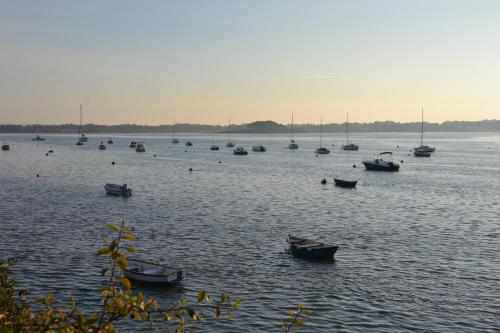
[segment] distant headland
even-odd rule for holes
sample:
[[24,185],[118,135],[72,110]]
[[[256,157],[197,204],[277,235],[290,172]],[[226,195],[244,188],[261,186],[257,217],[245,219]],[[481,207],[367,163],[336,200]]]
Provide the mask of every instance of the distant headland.
[[[257,121],[252,123],[228,126],[179,123],[175,125],[175,133],[229,133],[256,134],[289,133],[291,124],[280,124],[273,121]],[[424,123],[426,132],[500,132],[500,120],[483,120],[481,121],[448,121],[441,123]],[[85,124],[83,130],[87,133],[166,133],[173,132],[173,125],[138,125],[132,124],[108,125]],[[404,123],[388,121],[379,121],[368,123],[349,123],[349,132],[416,132],[420,131],[421,122]],[[39,133],[79,133],[79,124],[62,124],[60,125],[39,125]],[[20,125],[2,124],[0,128],[0,133],[31,133],[35,130],[33,125]],[[320,131],[320,124],[295,124],[294,133],[315,133]],[[323,132],[345,132],[346,123],[323,124]]]

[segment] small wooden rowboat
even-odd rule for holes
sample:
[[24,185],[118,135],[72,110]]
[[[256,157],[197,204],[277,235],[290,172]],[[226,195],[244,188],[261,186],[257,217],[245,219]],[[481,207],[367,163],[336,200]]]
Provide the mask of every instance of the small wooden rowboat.
[[334,255],[338,249],[338,246],[319,242],[303,238],[289,235],[287,239],[289,246],[288,253],[296,257],[302,258],[317,259],[332,259]]
[[132,189],[127,186],[127,184],[120,185],[107,183],[104,186],[105,189],[107,194],[127,197],[132,195]]
[[340,187],[347,188],[355,188],[357,183],[357,181],[355,181],[343,180],[334,178],[335,185]]
[[155,284],[174,285],[180,283],[184,278],[183,270],[179,268],[136,259],[128,259],[128,266],[124,270],[124,275],[131,280],[138,282]]

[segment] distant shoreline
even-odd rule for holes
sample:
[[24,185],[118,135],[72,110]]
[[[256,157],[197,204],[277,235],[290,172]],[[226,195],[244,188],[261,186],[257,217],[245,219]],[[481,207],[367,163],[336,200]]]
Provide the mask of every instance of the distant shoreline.
[[[290,132],[292,126],[277,123],[272,121],[258,121],[253,123],[227,126],[195,124],[175,124],[175,133],[226,134],[282,134]],[[424,123],[425,132],[500,132],[500,120],[483,120],[481,121],[449,121],[441,123]],[[170,133],[174,133],[174,125],[135,125],[131,124],[117,125],[107,125],[85,124],[84,129],[85,133]],[[383,122],[361,123],[349,123],[349,132],[354,133],[406,132],[420,132],[421,122],[402,123],[385,121]],[[63,124],[61,125],[39,125],[39,132],[49,134],[70,134],[79,132],[79,124]],[[25,125],[5,124],[0,126],[0,133],[34,133],[35,129],[34,125]],[[292,127],[295,134],[308,133],[318,133],[320,129],[320,124],[297,124]],[[344,133],[346,129],[346,123],[323,124],[323,133]]]

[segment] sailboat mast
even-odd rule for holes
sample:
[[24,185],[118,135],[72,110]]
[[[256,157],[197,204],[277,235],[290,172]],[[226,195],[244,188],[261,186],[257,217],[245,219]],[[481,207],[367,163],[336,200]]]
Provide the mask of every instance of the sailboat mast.
[[83,123],[82,108],[82,104],[80,104],[80,135],[83,135]]
[[322,146],[322,117],[320,120],[320,149]]
[[346,144],[350,143],[349,142],[349,114],[347,111],[347,115],[346,130],[346,140],[347,140]]
[[294,123],[293,114],[292,112],[291,123],[290,138],[291,141],[293,141],[293,135]]
[[230,130],[231,122],[231,118],[229,115],[228,120],[228,130],[227,128],[228,134],[228,142],[230,142],[231,136]]
[[424,124],[423,112],[423,108],[422,106],[421,117],[421,146],[423,146],[423,140]]

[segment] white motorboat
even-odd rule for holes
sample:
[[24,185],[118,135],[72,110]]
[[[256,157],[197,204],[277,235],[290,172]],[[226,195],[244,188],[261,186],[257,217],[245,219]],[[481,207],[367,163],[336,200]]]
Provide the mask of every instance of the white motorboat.
[[145,152],[146,150],[144,144],[140,142],[139,141],[136,145],[135,150],[137,152]]
[[346,144],[343,144],[342,146],[342,150],[352,151],[356,151],[359,150],[359,146],[352,143],[349,143],[349,115],[347,112],[346,130]]
[[246,149],[242,147],[238,147],[234,149],[233,152],[234,155],[247,155],[248,153]]
[[115,184],[107,183],[104,186],[105,189],[107,194],[127,197],[132,195],[132,189],[127,186],[127,184],[119,185]]
[[252,147],[252,151],[257,152],[266,152],[266,148],[264,146],[260,145],[255,145]]
[[161,264],[135,259],[128,259],[128,266],[123,271],[124,275],[129,279],[136,282],[157,284],[172,285],[180,283],[184,278],[184,274],[181,268]]
[[373,160],[366,160],[362,162],[367,170],[378,171],[399,171],[400,166],[392,161],[392,152],[382,152],[384,153],[380,153],[378,157]]

